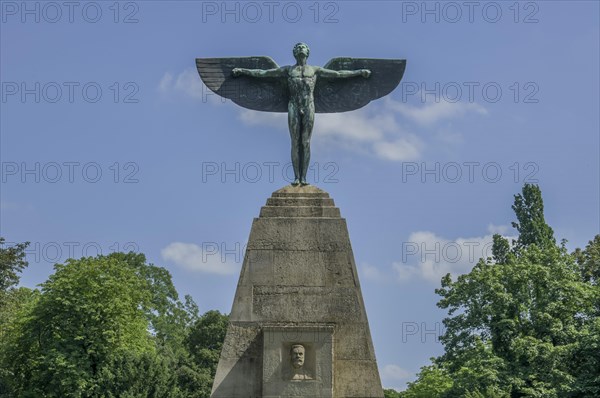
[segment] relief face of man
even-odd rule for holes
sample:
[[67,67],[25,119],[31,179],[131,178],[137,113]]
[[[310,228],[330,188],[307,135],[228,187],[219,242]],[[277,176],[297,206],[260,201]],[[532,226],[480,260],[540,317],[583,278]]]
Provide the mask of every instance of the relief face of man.
[[313,380],[313,376],[311,371],[305,366],[305,355],[306,351],[305,347],[301,344],[293,344],[290,349],[291,365],[292,365],[288,372],[284,375],[284,379],[295,381],[306,380]]
[[303,367],[305,359],[305,349],[303,345],[297,344],[298,345],[293,345],[291,349],[292,365],[295,369],[299,369]]

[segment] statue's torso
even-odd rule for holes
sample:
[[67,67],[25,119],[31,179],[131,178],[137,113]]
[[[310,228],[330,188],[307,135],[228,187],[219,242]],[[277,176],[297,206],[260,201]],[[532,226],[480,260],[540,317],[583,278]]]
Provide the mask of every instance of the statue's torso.
[[301,108],[314,107],[313,95],[317,77],[315,67],[307,65],[303,66],[290,66],[288,69],[288,75],[287,79],[290,96],[290,105],[294,105]]

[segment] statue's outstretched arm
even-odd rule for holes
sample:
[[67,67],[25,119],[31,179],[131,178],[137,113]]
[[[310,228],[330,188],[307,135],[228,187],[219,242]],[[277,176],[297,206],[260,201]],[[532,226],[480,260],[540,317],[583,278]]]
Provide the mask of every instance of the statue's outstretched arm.
[[316,71],[317,75],[322,77],[329,78],[345,78],[350,77],[361,76],[367,79],[371,75],[371,71],[367,69],[351,70],[339,70],[341,71],[329,69],[319,67]]
[[235,77],[244,75],[254,77],[284,77],[286,69],[283,67],[278,67],[280,68],[266,69],[268,70],[256,69],[234,68],[232,71],[233,76]]

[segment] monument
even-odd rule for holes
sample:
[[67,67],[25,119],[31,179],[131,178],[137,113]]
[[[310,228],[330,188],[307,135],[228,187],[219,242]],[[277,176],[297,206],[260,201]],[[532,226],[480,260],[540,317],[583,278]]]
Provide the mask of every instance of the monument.
[[306,174],[310,157],[310,143],[315,113],[342,112],[357,109],[391,92],[401,80],[405,66],[405,60],[334,58],[323,68],[305,64],[309,54],[308,46],[299,42],[293,49],[296,65],[280,67],[269,57],[221,58],[196,59],[198,71],[206,86],[218,94],[246,108],[263,111],[288,112],[288,126],[292,143],[292,160],[295,176],[293,184],[274,192],[253,222],[230,316],[230,322],[216,373],[211,396],[215,398],[260,397],[384,397],[368,323],[346,223],[328,193],[307,183]]

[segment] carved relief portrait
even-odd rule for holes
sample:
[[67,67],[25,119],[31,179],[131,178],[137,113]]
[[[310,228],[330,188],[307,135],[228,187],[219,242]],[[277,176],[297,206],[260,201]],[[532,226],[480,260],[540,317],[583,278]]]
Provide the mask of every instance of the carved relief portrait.
[[290,351],[290,356],[291,368],[287,375],[286,379],[293,380],[312,380],[313,378],[312,372],[305,366],[306,358],[306,350],[303,344],[292,344]]

